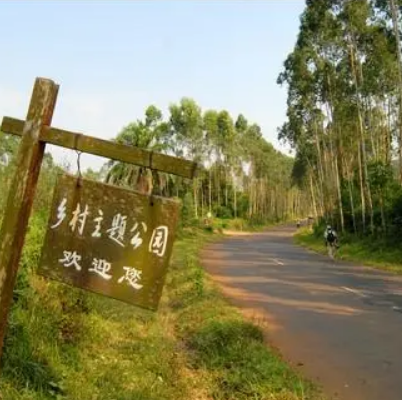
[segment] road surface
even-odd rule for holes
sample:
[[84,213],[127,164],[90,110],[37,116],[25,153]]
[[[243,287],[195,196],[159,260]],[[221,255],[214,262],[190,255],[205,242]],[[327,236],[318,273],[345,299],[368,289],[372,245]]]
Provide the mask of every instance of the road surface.
[[305,250],[292,244],[293,228],[280,227],[260,234],[232,236],[208,247],[203,251],[203,262],[207,270],[221,287],[226,296],[246,314],[264,324],[270,342],[279,349],[285,358],[300,369],[305,376],[321,384],[325,394],[335,399],[350,400],[402,400],[402,277],[359,266],[339,262],[333,263],[326,257]]

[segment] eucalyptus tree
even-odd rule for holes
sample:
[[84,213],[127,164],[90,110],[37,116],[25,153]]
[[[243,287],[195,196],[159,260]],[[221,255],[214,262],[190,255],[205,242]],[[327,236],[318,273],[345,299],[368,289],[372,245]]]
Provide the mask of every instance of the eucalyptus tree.
[[[161,152],[167,151],[170,145],[169,124],[162,121],[163,117],[161,111],[156,107],[152,105],[145,110],[145,121],[138,120],[124,127],[114,140],[118,143],[149,150]],[[159,174],[152,175],[152,171],[143,167],[139,167],[119,162],[111,161],[109,164],[109,171],[106,178],[107,182],[124,185],[135,188],[145,193],[151,193],[154,185],[154,177],[160,178]]]
[[378,227],[385,231],[387,227],[386,206],[390,179],[395,179],[387,173],[392,170],[394,154],[399,158],[398,176],[402,176],[402,96],[400,26],[401,0],[326,0],[320,1],[308,0],[302,16],[299,34],[294,48],[285,61],[283,71],[279,76],[278,83],[287,85],[288,95],[287,120],[278,131],[279,138],[288,141],[296,152],[296,164],[301,171],[294,172],[315,201],[315,208],[325,219],[337,222],[342,231],[345,225],[355,232],[374,232]]
[[[169,107],[170,115],[169,123],[170,123],[173,135],[172,138],[176,146],[177,146],[182,150],[183,156],[196,162],[202,163],[204,155],[205,137],[203,127],[203,121],[201,108],[196,103],[194,100],[187,98],[182,98],[179,104],[173,104]],[[198,209],[199,181],[197,177],[193,180],[193,196],[195,215],[198,219],[199,214]]]

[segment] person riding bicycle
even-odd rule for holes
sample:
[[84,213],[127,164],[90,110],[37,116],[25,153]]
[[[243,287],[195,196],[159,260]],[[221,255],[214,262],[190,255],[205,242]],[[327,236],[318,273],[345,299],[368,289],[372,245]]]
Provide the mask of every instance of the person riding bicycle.
[[325,242],[326,246],[333,246],[338,247],[338,237],[336,231],[330,226],[332,225],[328,225],[324,233]]

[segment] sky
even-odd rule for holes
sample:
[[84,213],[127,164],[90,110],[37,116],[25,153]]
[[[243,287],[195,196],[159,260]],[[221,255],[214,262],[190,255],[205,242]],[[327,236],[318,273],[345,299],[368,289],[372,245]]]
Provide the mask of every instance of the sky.
[[[304,7],[304,0],[210,0],[86,1],[13,1],[0,1],[0,45],[2,56],[0,62],[0,116],[25,118],[33,84],[36,77],[50,78],[60,85],[60,89],[52,126],[107,139],[113,138],[129,123],[143,116],[147,105],[154,104],[167,115],[168,106],[184,97],[192,97],[203,109],[226,109],[235,117],[241,112],[249,121],[260,124],[266,139],[284,152],[289,151],[277,142],[277,128],[285,121],[286,105],[286,89],[278,86],[276,80],[285,59],[295,44],[299,26],[299,17]],[[57,162],[74,164],[77,156],[70,150],[50,148]],[[105,160],[92,156],[83,156],[81,166],[98,169]]]

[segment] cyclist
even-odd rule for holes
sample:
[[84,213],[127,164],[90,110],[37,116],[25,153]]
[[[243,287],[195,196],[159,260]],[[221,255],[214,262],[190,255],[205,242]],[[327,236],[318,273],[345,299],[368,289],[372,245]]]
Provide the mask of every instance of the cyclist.
[[338,248],[338,237],[336,231],[330,226],[332,225],[328,225],[324,233],[325,243],[330,257],[333,258],[333,254],[334,248]]

